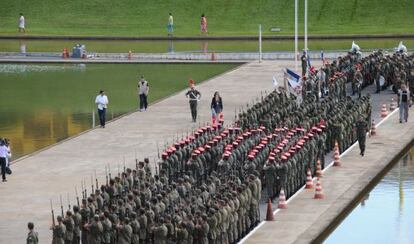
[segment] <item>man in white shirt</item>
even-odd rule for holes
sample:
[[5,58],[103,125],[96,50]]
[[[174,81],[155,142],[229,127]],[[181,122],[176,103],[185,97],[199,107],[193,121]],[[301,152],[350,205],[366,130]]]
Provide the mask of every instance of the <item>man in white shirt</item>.
[[8,181],[6,179],[6,159],[8,156],[8,149],[6,144],[4,140],[5,139],[0,139],[0,165],[2,177],[2,181],[4,182]]
[[100,123],[101,128],[105,128],[105,123],[106,109],[109,102],[108,99],[103,90],[101,90],[95,100],[96,105],[97,103],[98,112]]
[[25,33],[25,19],[22,13],[20,13],[19,24],[18,31],[21,32]]
[[149,85],[147,81],[145,79],[143,75],[142,75],[138,85],[138,90],[140,102],[140,111],[142,112],[147,110],[148,103],[147,99],[149,91]]

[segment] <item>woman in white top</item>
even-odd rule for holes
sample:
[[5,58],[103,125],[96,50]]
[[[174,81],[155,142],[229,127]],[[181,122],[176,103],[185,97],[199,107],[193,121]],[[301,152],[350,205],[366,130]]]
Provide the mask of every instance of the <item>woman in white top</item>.
[[18,31],[21,32],[25,33],[25,19],[22,13],[20,13],[19,24]]

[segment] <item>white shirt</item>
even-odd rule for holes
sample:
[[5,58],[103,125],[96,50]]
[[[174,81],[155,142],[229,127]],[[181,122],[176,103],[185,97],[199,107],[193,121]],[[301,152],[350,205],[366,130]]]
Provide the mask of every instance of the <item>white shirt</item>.
[[108,99],[106,95],[100,95],[100,94],[96,97],[95,102],[96,103],[99,110],[104,110],[102,109],[107,108],[107,104],[109,103]]
[[148,95],[149,89],[148,82],[145,80],[141,80],[139,83],[139,92],[140,96],[142,94]]
[[3,158],[7,158],[8,156],[8,150],[7,146],[3,145],[4,146],[0,146],[0,157]]
[[170,15],[168,20],[168,24],[171,25],[173,25],[173,16]]
[[21,16],[19,20],[19,28],[25,28],[25,20],[24,16]]

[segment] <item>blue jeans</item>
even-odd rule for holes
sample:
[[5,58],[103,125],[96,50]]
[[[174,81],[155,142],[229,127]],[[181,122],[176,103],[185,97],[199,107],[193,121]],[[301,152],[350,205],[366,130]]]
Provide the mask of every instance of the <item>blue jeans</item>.
[[98,109],[98,112],[100,124],[101,126],[105,126],[105,122],[106,110],[104,107],[102,110]]
[[403,121],[407,122],[408,118],[408,114],[409,106],[408,102],[401,102],[399,110],[400,117],[400,121]]

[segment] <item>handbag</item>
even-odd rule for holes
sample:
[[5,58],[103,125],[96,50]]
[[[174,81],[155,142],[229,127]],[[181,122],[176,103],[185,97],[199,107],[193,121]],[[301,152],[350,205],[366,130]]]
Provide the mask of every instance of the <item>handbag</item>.
[[6,174],[11,175],[12,173],[12,169],[11,171],[10,167],[6,167]]

